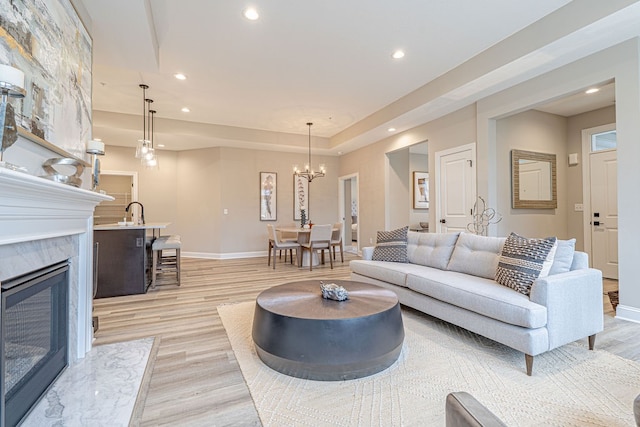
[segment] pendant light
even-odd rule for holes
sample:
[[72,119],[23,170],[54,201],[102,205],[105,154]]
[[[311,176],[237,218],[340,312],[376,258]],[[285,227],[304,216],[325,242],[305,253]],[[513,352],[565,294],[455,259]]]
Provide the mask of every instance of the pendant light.
[[305,124],[308,126],[308,162],[305,166],[305,168],[303,171],[299,170],[297,165],[294,165],[294,173],[296,176],[303,177],[310,182],[314,179],[320,177],[324,177],[326,171],[324,163],[319,165],[319,171],[314,171],[311,167],[311,127],[314,123],[309,122]]
[[143,91],[143,138],[137,141],[135,157],[141,159],[147,154],[150,147],[150,141],[147,137],[147,125],[146,123],[147,107],[146,90],[150,87],[145,84],[140,84],[139,86]]
[[150,131],[149,133],[150,137],[150,148],[149,152],[145,158],[145,162],[144,164],[147,169],[152,169],[156,170],[159,168],[158,157],[154,147],[154,116],[157,111],[149,109],[150,119],[149,118]]

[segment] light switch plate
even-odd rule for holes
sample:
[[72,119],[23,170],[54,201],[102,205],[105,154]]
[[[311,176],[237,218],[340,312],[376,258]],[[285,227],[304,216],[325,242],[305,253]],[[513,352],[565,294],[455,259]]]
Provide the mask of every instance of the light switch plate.
[[574,211],[578,212],[582,212],[583,210],[583,204],[579,203],[576,203],[574,206]]

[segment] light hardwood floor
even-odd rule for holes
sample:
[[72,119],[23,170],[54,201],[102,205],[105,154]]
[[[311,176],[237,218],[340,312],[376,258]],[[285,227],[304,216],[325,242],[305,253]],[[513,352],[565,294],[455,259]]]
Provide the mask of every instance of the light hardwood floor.
[[[151,426],[161,425],[200,426],[243,426],[260,425],[259,419],[216,309],[218,305],[253,300],[263,290],[272,286],[290,281],[309,279],[349,279],[348,261],[357,257],[346,253],[344,263],[336,262],[332,271],[328,264],[315,268],[311,273],[305,268],[300,269],[279,259],[275,270],[267,266],[266,258],[230,260],[207,260],[182,258],[182,286],[161,285],[145,294],[96,300],[94,315],[98,316],[100,328],[96,334],[95,345],[131,340],[152,336],[159,340],[157,358],[151,370],[147,393],[143,397],[139,418],[132,420],[132,425]],[[615,319],[606,292],[604,297],[605,331],[597,336],[596,347],[640,362],[640,325]],[[605,280],[605,291],[617,289],[617,282]],[[425,321],[439,321],[425,315]]]

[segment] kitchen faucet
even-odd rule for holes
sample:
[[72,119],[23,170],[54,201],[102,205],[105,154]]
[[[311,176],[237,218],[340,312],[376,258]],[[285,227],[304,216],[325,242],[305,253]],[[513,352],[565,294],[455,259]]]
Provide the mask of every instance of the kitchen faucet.
[[125,209],[125,212],[129,213],[129,208],[130,208],[132,204],[138,204],[141,208],[141,214],[140,218],[142,222],[143,226],[145,224],[144,211],[144,207],[140,202],[134,201],[130,203],[129,203]]

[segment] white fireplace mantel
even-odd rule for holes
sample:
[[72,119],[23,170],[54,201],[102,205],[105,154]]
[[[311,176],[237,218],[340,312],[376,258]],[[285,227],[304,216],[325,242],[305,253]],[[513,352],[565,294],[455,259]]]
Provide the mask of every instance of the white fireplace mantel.
[[[27,267],[40,268],[45,266],[30,265],[37,261],[33,251],[43,248],[49,251],[51,244],[57,244],[56,238],[77,237],[77,253],[69,254],[73,261],[70,271],[73,276],[69,279],[73,285],[70,290],[70,318],[70,342],[70,360],[73,361],[83,357],[91,348],[92,333],[91,312],[93,293],[93,213],[96,205],[103,201],[114,199],[110,196],[52,181],[20,172],[0,168],[0,281],[29,272],[25,271]],[[25,251],[25,246],[29,246],[29,250]]]

